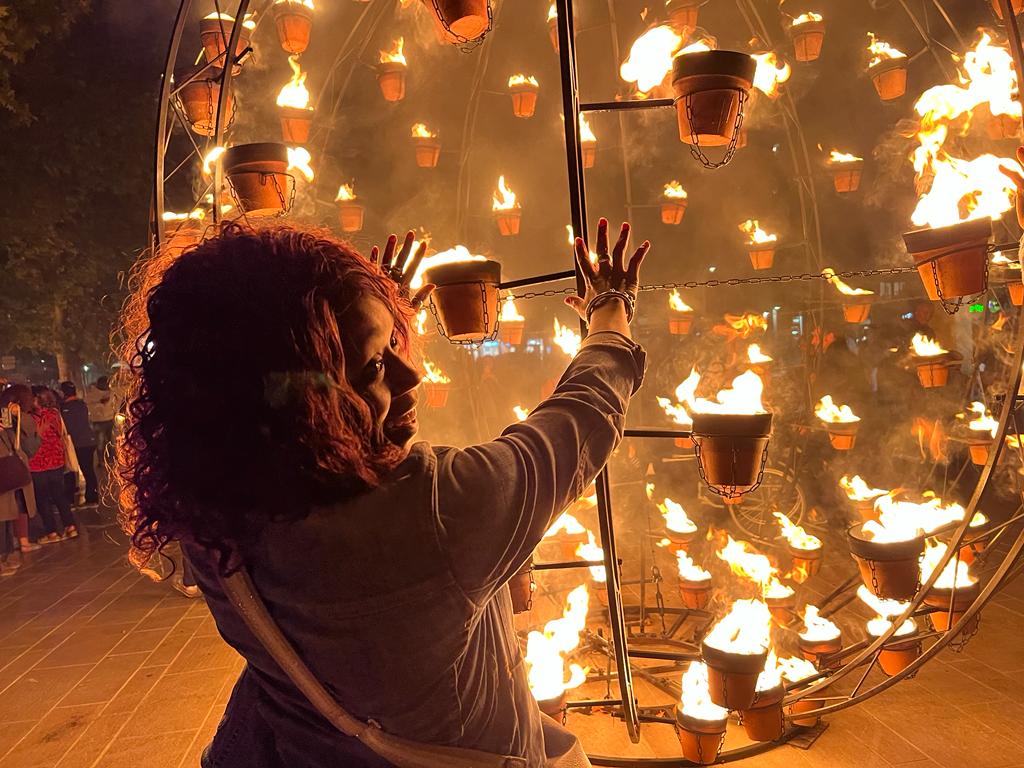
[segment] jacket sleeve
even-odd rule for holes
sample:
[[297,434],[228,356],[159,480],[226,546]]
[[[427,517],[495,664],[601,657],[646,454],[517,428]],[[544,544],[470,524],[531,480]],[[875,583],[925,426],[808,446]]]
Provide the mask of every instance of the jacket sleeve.
[[542,402],[525,421],[509,426],[497,440],[464,449],[437,449],[435,506],[440,538],[456,580],[470,598],[483,603],[528,560],[555,517],[578,497],[609,459],[622,436],[628,401],[641,385],[645,367],[644,349],[619,333],[605,332],[588,337],[549,398]]
[[20,445],[21,449],[27,457],[32,458],[40,448],[42,440],[34,420],[29,414],[23,414],[20,420],[21,428],[21,441]]

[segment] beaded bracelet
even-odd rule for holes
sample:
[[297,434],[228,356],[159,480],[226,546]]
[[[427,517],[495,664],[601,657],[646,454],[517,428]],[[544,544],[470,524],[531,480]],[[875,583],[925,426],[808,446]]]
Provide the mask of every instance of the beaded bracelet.
[[626,311],[627,319],[627,323],[631,322],[633,318],[635,310],[635,297],[624,291],[611,289],[603,292],[595,296],[587,305],[585,313],[588,325],[590,324],[592,314],[599,307],[612,300],[618,299],[622,301]]

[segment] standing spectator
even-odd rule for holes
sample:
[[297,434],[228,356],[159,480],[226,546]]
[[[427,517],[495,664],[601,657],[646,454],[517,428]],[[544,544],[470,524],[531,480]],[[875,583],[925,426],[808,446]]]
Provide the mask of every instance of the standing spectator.
[[[69,458],[65,449],[64,425],[57,407],[55,394],[45,386],[32,389],[35,396],[35,409],[31,413],[42,442],[36,454],[29,460],[38,511],[46,533],[39,539],[39,543],[47,544],[79,536],[64,485],[64,474]],[[58,511],[61,519],[62,530],[58,533],[58,526],[53,507]]]
[[89,416],[96,435],[96,441],[95,446],[100,462],[105,465],[110,459],[109,453],[112,449],[114,422],[118,406],[117,399],[111,389],[108,376],[101,376],[94,385],[88,388],[85,398]]
[[91,426],[87,404],[79,398],[75,384],[70,381],[65,381],[60,384],[63,399],[60,411],[77,456],[78,462],[85,479],[85,506],[95,506],[98,502],[98,485],[94,465],[94,458],[96,450],[96,436]]
[[[40,439],[31,413],[34,408],[34,399],[30,388],[23,384],[14,384],[4,390],[0,396],[0,407],[13,407],[12,421],[19,417],[23,434],[21,448],[26,455],[26,460],[38,450]],[[31,541],[29,537],[30,519],[36,517],[36,505],[34,491],[31,482],[22,491],[21,498],[25,506],[19,505],[19,513],[13,522],[15,535],[18,540],[18,546],[22,553],[35,551],[41,548],[40,544]]]
[[[28,518],[35,515],[35,500],[31,478],[27,465],[30,458],[37,451],[40,442],[33,419],[26,413],[22,413],[18,397],[29,393],[28,388],[22,385],[9,388],[0,395],[0,461],[4,462],[4,468],[0,475],[0,577],[12,575],[21,564],[21,560],[15,560],[12,556],[16,539],[21,539],[20,546],[22,552],[38,549],[39,545],[29,543],[27,535]],[[28,478],[28,483],[17,488],[19,472]],[[13,463],[16,458],[20,462],[21,467]]]

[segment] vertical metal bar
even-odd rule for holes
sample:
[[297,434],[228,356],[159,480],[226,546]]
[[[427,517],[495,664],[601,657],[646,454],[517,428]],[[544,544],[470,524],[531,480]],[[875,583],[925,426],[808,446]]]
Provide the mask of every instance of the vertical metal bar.
[[[571,221],[574,235],[588,242],[588,233],[585,188],[579,132],[579,100],[574,33],[573,0],[556,0],[559,51]],[[639,714],[633,691],[632,672],[627,652],[626,634],[611,507],[609,475],[605,466],[595,480],[599,529],[604,556],[607,581],[609,621],[624,719],[632,743],[639,743]],[[582,274],[576,269],[577,288],[582,295],[585,288]],[[581,320],[581,333],[586,334],[586,325]]]
[[[1024,82],[1024,56],[1022,56],[1022,44],[1020,32],[1010,0],[998,0],[1002,11],[1004,25],[1009,39],[1011,56],[1012,55],[1017,76],[1018,92]],[[1022,115],[1022,124],[1024,124],[1024,115]]]
[[[223,146],[226,123],[226,115],[229,95],[235,62],[236,50],[249,4],[249,0],[239,0],[225,54],[216,117],[213,147]],[[220,222],[220,194],[224,184],[222,163],[218,162],[214,169],[214,181],[212,215],[215,224]],[[223,27],[221,34],[223,40]]]

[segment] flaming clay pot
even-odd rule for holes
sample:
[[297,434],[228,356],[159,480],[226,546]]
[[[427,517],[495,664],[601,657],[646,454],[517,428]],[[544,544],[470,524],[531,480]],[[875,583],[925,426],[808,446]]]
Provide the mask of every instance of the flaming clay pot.
[[987,287],[987,247],[992,235],[992,221],[985,218],[940,228],[924,228],[905,233],[903,237],[908,253],[913,257],[930,300],[951,299],[982,293]]
[[350,233],[359,231],[363,228],[365,208],[362,204],[354,201],[338,201],[339,218],[342,231]]
[[891,641],[882,646],[878,656],[878,662],[883,671],[890,677],[900,673],[916,659],[921,655],[922,647],[922,642],[916,630],[911,634]]
[[785,692],[782,684],[765,691],[757,691],[755,701],[752,707],[739,713],[746,734],[751,740],[761,742],[774,741],[782,736],[784,731],[784,722],[782,704]]
[[437,286],[431,297],[441,324],[450,340],[460,341],[489,337],[494,331],[499,317],[498,287],[502,269],[498,262],[488,261],[469,261],[438,265],[424,273],[424,280]]
[[539,88],[531,83],[527,82],[510,86],[509,91],[511,97],[514,116],[525,119],[530,118],[534,115],[538,96]]
[[806,640],[802,637],[798,636],[798,645],[803,657],[820,668],[823,663],[828,664],[826,657],[837,653],[842,650],[843,644],[841,635],[833,639],[814,641]]
[[413,137],[415,151],[416,165],[421,168],[432,168],[436,167],[440,156],[441,146],[438,140],[432,137]]
[[796,595],[795,593],[782,597],[765,597],[764,602],[768,607],[775,623],[782,627],[785,627],[792,623],[796,617]]
[[676,716],[677,732],[684,757],[691,762],[700,765],[710,765],[716,761],[725,737],[727,726],[727,718],[716,720],[703,720],[692,717],[677,711]]
[[973,464],[981,466],[987,463],[989,452],[994,443],[994,440],[983,437],[972,437],[967,440],[970,456]]
[[294,195],[294,178],[287,173],[288,167],[287,148],[281,143],[254,143],[232,146],[223,153],[222,160],[225,176],[240,209],[247,214],[262,215],[282,213],[289,209]]
[[720,146],[730,144],[736,137],[737,124],[743,101],[750,93],[756,68],[756,61],[746,53],[723,50],[714,50],[680,55],[675,58],[673,64],[672,84],[677,100],[676,104],[680,139],[685,143],[706,146]]
[[683,219],[687,204],[686,197],[678,200],[666,201],[661,203],[661,220],[664,224],[671,225],[679,225]]
[[514,236],[519,234],[521,221],[521,209],[517,208],[511,208],[509,209],[502,209],[493,211],[499,230],[500,234],[504,236]]
[[670,552],[674,554],[680,551],[687,551],[690,544],[699,537],[699,531],[681,532],[666,529],[665,533],[665,537],[670,542],[665,548]]
[[529,561],[510,579],[509,584],[513,613],[517,614],[526,612],[531,609],[535,584],[533,578],[533,561]]
[[791,544],[787,544],[787,549],[792,559],[792,567],[794,571],[803,570],[808,578],[820,572],[823,548],[819,547],[815,549],[803,549],[795,547]]
[[501,342],[511,345],[516,346],[522,343],[525,321],[519,320],[514,320],[510,321],[501,321],[499,326],[498,337]]
[[301,2],[296,2],[292,0],[286,0],[282,2],[275,2],[272,9],[279,41],[283,49],[291,55],[299,55],[307,50],[310,40],[313,18],[313,11]]
[[833,422],[826,423],[826,427],[829,439],[833,448],[837,450],[851,450],[854,446],[860,422],[856,421],[844,423],[840,422],[831,423]]
[[669,17],[669,22],[679,33],[685,28],[692,30],[696,29],[700,5],[700,0],[669,0],[665,7]]
[[313,110],[304,108],[284,107],[279,107],[282,131],[282,138],[285,143],[303,145],[308,142],[312,122]]
[[1007,284],[1010,298],[1012,305],[1016,306],[1020,306],[1024,305],[1024,282],[1016,281],[1012,281]]
[[[175,81],[185,83],[178,92],[177,97],[193,131],[202,136],[214,136],[215,127],[221,87],[222,68],[210,67],[200,74],[201,67],[193,67],[175,76]],[[236,113],[236,105],[233,94],[229,91],[225,113],[229,116],[224,126],[230,128],[234,121]]]
[[916,364],[917,375],[922,386],[926,388],[936,388],[946,386],[949,376],[950,358],[948,354],[943,354],[919,359],[927,361]]
[[[969,586],[957,588],[954,599],[952,589],[933,587],[927,594],[924,600],[925,605],[939,609],[929,615],[933,626],[938,631],[943,632],[947,631],[961,619],[964,613],[970,607],[980,594],[980,582],[975,582]],[[973,634],[980,622],[980,611],[967,625],[962,632],[967,635]],[[952,611],[950,609],[952,598]]]
[[1001,114],[999,115],[991,115],[986,125],[988,137],[994,140],[999,140],[1016,138],[1019,132],[1021,125],[1020,120],[1009,115]]
[[871,294],[854,297],[850,297],[842,306],[842,307],[845,322],[857,324],[864,323],[868,319],[874,298]]
[[924,551],[924,537],[920,536],[907,541],[883,543],[866,538],[863,533],[863,524],[857,524],[848,529],[848,541],[851,553],[857,563],[864,585],[878,597],[906,601],[912,599],[917,591],[920,573],[919,560]]
[[382,94],[387,102],[396,102],[401,100],[405,97],[407,65],[397,62],[383,62],[377,65],[378,81]]
[[686,450],[692,450],[694,446],[692,437],[675,437],[673,440],[675,447]]
[[711,579],[704,579],[695,581],[680,578],[680,595],[684,606],[692,610],[704,610],[710,602],[711,594]]
[[567,691],[563,691],[557,698],[538,700],[538,704],[540,711],[547,715],[560,721],[567,699]]
[[835,191],[843,194],[857,191],[860,185],[864,163],[862,159],[854,161],[829,163]]
[[728,495],[743,493],[756,485],[761,474],[762,462],[771,434],[772,413],[761,413],[748,415],[726,414],[694,414],[692,429],[695,449],[703,476],[709,485],[731,489]]
[[446,406],[451,387],[450,383],[436,382],[428,382],[424,381],[422,386],[426,395],[426,405],[431,408],[442,408]]
[[436,0],[436,6],[440,13],[441,18],[453,37],[460,37],[466,40],[476,40],[487,30],[489,17],[487,0]]
[[742,654],[724,651],[702,642],[702,656],[708,668],[710,695],[711,701],[722,707],[735,710],[747,710],[754,703],[757,679],[764,668],[767,657],[767,650],[754,654]]
[[590,141],[581,142],[581,152],[583,168],[586,169],[592,168],[596,164],[597,150],[597,146],[596,142]]
[[794,56],[797,61],[808,62],[818,59],[820,55],[825,34],[825,26],[824,21],[810,21],[789,28],[789,33],[794,45]]
[[890,101],[901,97],[906,93],[907,79],[906,58],[884,60],[868,69],[868,73],[880,98],[884,101]]
[[[1020,15],[1024,10],[1024,0],[1011,0],[1011,7],[1014,15]],[[1000,0],[991,0],[993,8],[998,18],[1002,21],[1002,8]]]
[[[818,715],[814,713],[821,708],[823,702],[805,699],[800,699],[785,707],[785,714],[791,717],[790,721],[793,725],[805,727],[813,727],[817,725],[820,719]],[[819,693],[819,697],[824,695],[824,691]]]
[[[226,53],[228,41],[231,36],[235,21],[231,19],[203,18],[200,22],[200,37],[207,63],[214,63]],[[242,51],[249,47],[251,40],[251,30],[243,24],[240,31],[236,47],[231,59],[235,60]]]
[[771,268],[774,261],[775,249],[758,244],[748,245],[748,251],[751,263],[755,270],[762,270]]
[[692,325],[693,317],[692,313],[684,312],[679,312],[672,315],[669,319],[669,330],[672,335],[688,335]]

